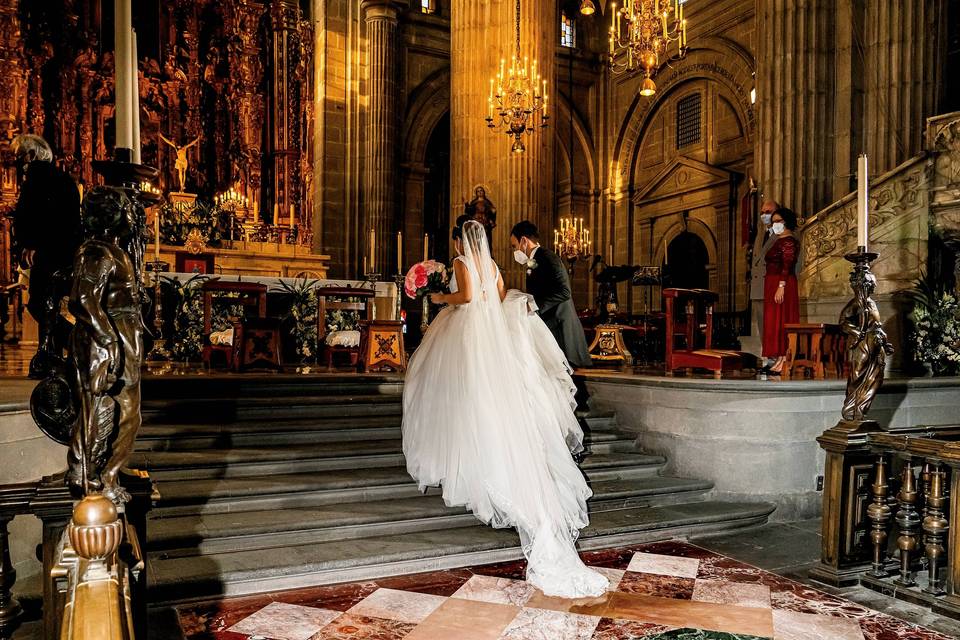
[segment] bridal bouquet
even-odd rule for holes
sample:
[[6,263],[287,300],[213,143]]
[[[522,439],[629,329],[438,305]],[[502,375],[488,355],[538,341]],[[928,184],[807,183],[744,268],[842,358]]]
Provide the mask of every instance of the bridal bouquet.
[[413,266],[406,275],[404,289],[406,294],[409,298],[414,299],[433,293],[446,292],[449,279],[446,265],[434,260],[425,260]]

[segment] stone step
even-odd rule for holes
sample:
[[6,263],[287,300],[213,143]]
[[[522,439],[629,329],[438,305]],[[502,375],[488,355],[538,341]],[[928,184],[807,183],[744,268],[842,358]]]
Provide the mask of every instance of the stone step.
[[[287,473],[294,469],[299,473],[319,472],[327,470],[362,469],[403,466],[404,462],[399,440],[370,440],[372,441],[319,443],[310,446],[268,447],[174,451],[137,451],[131,456],[130,467],[148,470],[156,480],[245,477]],[[610,467],[647,467],[655,473],[666,461],[663,457],[625,451],[589,455],[581,465],[585,472]]]
[[402,403],[400,396],[390,395],[301,395],[284,398],[255,396],[238,397],[211,397],[157,400],[153,399],[144,401],[142,410],[146,424],[156,423],[205,422],[218,423],[251,420],[285,420],[294,419],[383,415],[401,415]]
[[[227,595],[237,595],[348,581],[515,559],[521,556],[514,530],[501,530],[475,525],[355,539],[321,541],[313,540],[283,548],[282,553],[275,548],[226,551],[201,555],[177,555],[162,551],[148,552],[148,572],[151,603]],[[599,512],[591,516],[591,524],[582,533],[579,545],[584,550],[729,530],[762,524],[773,509],[772,504],[697,502],[653,507],[640,507]]]
[[[372,416],[345,418],[339,416],[325,419],[281,420],[262,422],[251,421],[224,424],[146,424],[139,430],[136,447],[137,451],[165,451],[222,448],[262,447],[269,445],[305,445],[330,442],[355,442],[361,440],[399,439],[401,435],[401,416]],[[630,451],[633,447],[633,438],[615,432],[595,430],[585,434],[585,445],[610,444],[607,448],[592,449],[595,453],[616,451]]]
[[288,374],[251,374],[235,375],[227,373],[214,373],[201,376],[144,376],[142,384],[144,400],[199,398],[248,397],[266,397],[270,398],[295,397],[306,394],[315,389],[326,395],[359,394],[376,394],[398,396],[402,394],[403,376],[392,374],[358,374],[352,373],[324,373],[312,375]]
[[[447,507],[440,496],[435,492],[429,495],[360,502],[323,503],[311,506],[293,506],[256,510],[175,515],[165,508],[158,509],[150,516],[150,550],[167,549],[172,553],[217,553],[237,548],[278,547],[300,544],[313,540],[339,540],[452,527],[471,526],[477,520],[464,509]],[[654,506],[691,501],[713,488],[707,481],[657,477],[632,480],[615,480],[590,484],[594,494],[589,503],[591,513],[637,506]]]

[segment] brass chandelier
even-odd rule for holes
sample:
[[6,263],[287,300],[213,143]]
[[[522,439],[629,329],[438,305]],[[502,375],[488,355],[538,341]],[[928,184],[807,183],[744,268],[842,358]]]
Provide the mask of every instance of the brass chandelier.
[[545,128],[549,119],[548,110],[547,81],[541,77],[537,70],[537,59],[532,60],[532,66],[528,64],[528,56],[521,57],[520,34],[520,0],[516,0],[516,22],[515,27],[516,41],[515,55],[508,70],[505,66],[505,60],[501,59],[500,70],[496,78],[490,80],[490,94],[488,100],[488,114],[485,119],[490,129],[502,128],[506,134],[513,139],[512,152],[519,154],[525,151],[523,140],[523,134],[532,134],[538,129]]
[[657,89],[653,79],[662,61],[668,58],[667,52],[672,43],[678,43],[677,58],[682,58],[687,51],[686,22],[683,16],[683,4],[678,0],[625,0],[625,6],[618,8],[616,4],[612,5],[612,21],[609,40],[609,66],[614,73],[632,72],[640,68],[644,78],[640,92],[645,98],[654,95]]

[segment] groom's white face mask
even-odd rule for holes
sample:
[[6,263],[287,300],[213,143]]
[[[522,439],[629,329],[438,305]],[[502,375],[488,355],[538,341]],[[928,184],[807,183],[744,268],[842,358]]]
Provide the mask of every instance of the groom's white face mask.
[[517,244],[517,247],[514,252],[514,258],[517,263],[524,266],[529,260],[529,256],[524,248],[525,244],[530,244],[529,240],[525,238],[520,238]]

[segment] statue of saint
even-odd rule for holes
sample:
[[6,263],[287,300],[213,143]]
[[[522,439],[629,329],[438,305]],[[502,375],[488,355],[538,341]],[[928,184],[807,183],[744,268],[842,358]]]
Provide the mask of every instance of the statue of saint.
[[850,368],[842,414],[843,419],[849,421],[863,421],[883,381],[886,357],[893,354],[893,348],[884,330],[878,308],[871,296],[876,287],[876,277],[865,269],[857,268],[850,277],[855,296],[841,311],[839,322],[841,329],[847,336],[847,357]]
[[489,244],[492,248],[492,236],[493,230],[496,226],[496,218],[497,214],[496,209],[492,202],[487,198],[484,186],[478,186],[475,189],[475,194],[473,199],[464,205],[464,214],[470,218],[482,224],[486,232]]
[[179,146],[159,133],[161,140],[173,148],[176,154],[175,164],[175,168],[177,172],[179,181],[179,190],[182,194],[185,189],[186,176],[189,164],[187,155],[187,151],[198,143],[200,138],[198,137],[191,142],[183,146]]
[[118,482],[118,474],[130,456],[140,424],[140,372],[143,353],[142,341],[141,286],[134,260],[143,253],[138,249],[143,240],[137,218],[137,206],[123,190],[111,187],[96,187],[87,194],[83,207],[83,219],[87,239],[77,251],[69,309],[77,319],[70,349],[76,372],[80,410],[70,446],[68,480],[73,490],[80,495],[99,490],[119,506],[130,498]]

